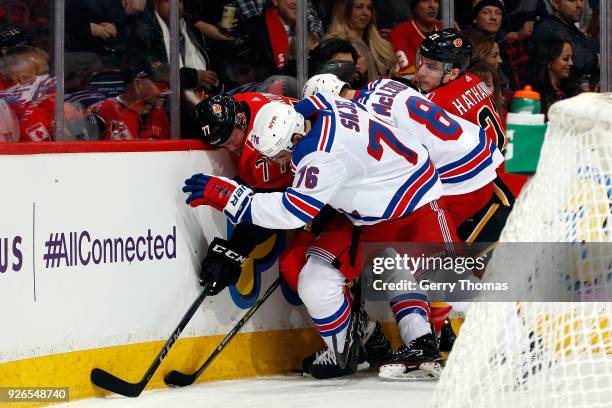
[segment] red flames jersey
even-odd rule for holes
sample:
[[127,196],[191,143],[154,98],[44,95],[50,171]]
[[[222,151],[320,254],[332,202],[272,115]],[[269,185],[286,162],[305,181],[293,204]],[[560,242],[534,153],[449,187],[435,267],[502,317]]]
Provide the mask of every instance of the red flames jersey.
[[[269,161],[255,149],[249,141],[245,138],[245,146],[234,158],[239,176],[250,188],[277,189],[291,186],[293,179],[293,175],[290,168],[289,163],[282,165]],[[247,135],[252,128],[255,116],[261,107],[267,103],[273,101],[279,101],[293,105],[297,100],[281,96],[271,94],[255,93],[244,93],[234,95],[234,99],[247,105],[249,109],[249,113],[247,129]]]
[[103,135],[103,139],[122,140],[151,139],[168,139],[170,136],[170,131],[169,120],[165,112],[162,108],[157,108],[153,109],[147,114],[142,115],[124,105],[121,101],[115,98],[109,98],[99,102],[91,108],[91,111],[101,119],[105,126],[105,130]]
[[496,107],[491,96],[492,95],[486,84],[474,75],[467,73],[452,81],[434,90],[427,95],[427,98],[447,111],[478,125],[484,129],[488,137],[494,141],[500,150],[504,149],[506,142],[506,138],[503,126]]

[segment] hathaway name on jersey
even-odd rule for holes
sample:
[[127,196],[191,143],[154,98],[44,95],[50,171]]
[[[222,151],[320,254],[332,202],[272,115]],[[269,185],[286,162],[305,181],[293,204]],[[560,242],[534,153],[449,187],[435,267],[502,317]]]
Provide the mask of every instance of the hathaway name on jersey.
[[254,194],[239,216],[243,220],[268,228],[294,229],[310,221],[327,204],[345,213],[355,225],[373,224],[406,216],[422,206],[440,197],[442,193],[442,186],[426,149],[408,133],[386,124],[359,107],[355,103],[333,95],[317,94],[296,104],[295,109],[306,118],[315,118],[312,129],[299,143],[294,150],[291,162],[296,171],[292,187],[285,192]]
[[463,115],[469,111],[473,107],[477,105],[481,102],[489,98],[492,94],[487,86],[484,82],[480,82],[472,87],[468,89],[462,94],[457,98],[452,101],[452,103],[455,107],[460,115]]

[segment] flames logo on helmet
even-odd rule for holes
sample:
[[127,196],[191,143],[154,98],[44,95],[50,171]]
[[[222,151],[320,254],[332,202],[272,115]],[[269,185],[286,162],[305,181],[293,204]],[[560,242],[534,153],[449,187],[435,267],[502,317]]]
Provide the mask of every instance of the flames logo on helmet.
[[463,44],[463,42],[461,38],[458,38],[453,41],[453,45],[457,48],[460,48]]
[[222,108],[220,104],[213,104],[212,107],[213,112],[216,113],[220,113],[222,112]]

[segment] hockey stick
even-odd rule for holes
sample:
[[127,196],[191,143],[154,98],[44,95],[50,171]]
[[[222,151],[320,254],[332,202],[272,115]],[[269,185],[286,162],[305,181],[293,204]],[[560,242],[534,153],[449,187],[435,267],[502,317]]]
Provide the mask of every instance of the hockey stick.
[[155,372],[181,333],[207,296],[209,291],[209,285],[207,284],[199,295],[192,304],[172,334],[158,354],[142,378],[138,383],[129,383],[100,368],[94,368],[91,372],[90,376],[92,383],[99,387],[115,393],[129,397],[138,397],[149,382]]
[[279,286],[281,277],[274,281],[261,298],[256,301],[254,305],[250,308],[238,323],[231,330],[207,359],[200,367],[197,371],[192,374],[187,374],[174,370],[168,373],[164,379],[165,383],[172,387],[183,387],[193,384],[200,375],[204,372],[217,356],[226,346],[230,341],[240,330],[244,325],[275,290]]

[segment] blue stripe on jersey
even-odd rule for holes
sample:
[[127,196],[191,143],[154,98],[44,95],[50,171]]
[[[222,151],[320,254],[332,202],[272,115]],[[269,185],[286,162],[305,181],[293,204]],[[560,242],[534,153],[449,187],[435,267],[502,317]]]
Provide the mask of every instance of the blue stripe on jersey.
[[289,200],[288,200],[286,192],[282,197],[282,202],[285,208],[293,215],[297,218],[306,223],[310,222],[313,218],[311,216],[304,212],[300,209],[292,204]]
[[333,110],[331,103],[330,103],[322,94],[318,93],[314,95],[326,108],[328,110]]
[[406,192],[419,178],[425,174],[428,169],[430,165],[429,159],[420,168],[414,173],[408,179],[396,192],[391,200],[384,213],[382,218],[386,219],[390,218],[395,208]]
[[[389,219],[399,201],[400,201],[404,194],[420,176],[421,177],[428,169],[431,163],[427,162],[415,173],[398,189],[384,213],[382,217],[368,216],[360,216],[353,213],[346,213],[350,218],[367,222],[370,222]],[[427,191],[435,184],[438,179],[435,168],[431,178],[421,186],[410,200],[410,203],[400,217],[410,214]]]
[[380,84],[382,80],[378,79],[380,80],[375,81],[364,86],[361,90],[359,97],[360,102],[365,105],[375,89]]
[[438,168],[438,173],[442,174],[462,165],[466,163],[475,157],[482,152],[485,148],[487,142],[485,132],[481,127],[479,134],[479,141],[478,145],[462,158],[454,162],[450,163]]
[[490,155],[476,167],[472,170],[466,173],[457,176],[445,178],[441,178],[441,182],[445,184],[450,184],[462,182],[474,177],[474,176],[478,174],[492,164],[493,160],[492,159],[493,152],[497,149],[496,144],[492,143],[489,149]]
[[299,113],[306,118],[310,118],[313,114],[319,110],[319,108],[308,98],[304,99],[303,99],[294,105],[294,109]]
[[335,135],[336,127],[336,122],[335,115],[330,115],[329,118],[329,129],[327,129],[327,140],[324,149],[324,151],[329,153],[331,150],[333,143]]
[[[319,115],[316,121],[315,121],[311,130],[298,144],[293,153],[291,161],[295,168],[305,156],[318,150],[318,146],[323,133],[323,116],[329,116],[333,118],[334,114],[332,111],[326,110],[324,111],[319,111]],[[335,132],[335,125],[332,120],[332,125]],[[329,151],[326,144],[326,151]]]
[[321,210],[325,204],[313,197],[299,192],[292,188],[287,188],[287,194],[294,196],[312,206],[317,208]]

